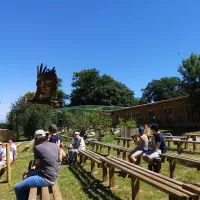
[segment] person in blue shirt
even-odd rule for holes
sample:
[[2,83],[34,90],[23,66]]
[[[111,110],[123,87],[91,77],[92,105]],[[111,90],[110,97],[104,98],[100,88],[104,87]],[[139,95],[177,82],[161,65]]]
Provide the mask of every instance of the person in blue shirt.
[[162,154],[166,153],[167,149],[166,151],[166,145],[165,140],[162,134],[163,133],[160,133],[159,129],[157,125],[158,124],[152,124],[150,127],[151,131],[152,130],[154,138],[153,136],[152,140],[153,148],[148,151],[147,152],[143,154],[143,158],[149,165],[149,169],[152,170],[153,163],[153,159],[160,158],[160,154],[162,153]]
[[57,127],[55,124],[51,124],[49,127],[49,136],[50,134],[49,142],[57,144],[59,147],[62,146],[62,139],[61,138],[57,133],[58,128]]

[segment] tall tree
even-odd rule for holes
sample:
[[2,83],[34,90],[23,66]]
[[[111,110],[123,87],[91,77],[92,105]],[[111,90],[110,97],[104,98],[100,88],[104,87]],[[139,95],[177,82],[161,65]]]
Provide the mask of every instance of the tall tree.
[[16,102],[12,104],[11,109],[7,116],[7,123],[9,127],[9,129],[17,131],[30,138],[34,135],[34,132],[38,129],[42,129],[49,126],[49,124],[53,122],[53,116],[52,109],[51,107],[46,105],[30,104],[26,102],[27,95],[29,98],[30,92],[28,92],[22,97],[18,98]]
[[200,97],[200,55],[192,53],[189,58],[183,60],[181,65],[180,66],[178,70],[182,76],[182,78],[183,86],[185,90],[189,95],[193,96]]
[[59,78],[57,78],[57,89],[55,97],[53,97],[53,100],[58,101],[59,101],[60,105],[60,107],[62,107],[66,105],[66,99],[67,101],[70,97],[71,96],[67,94],[63,91],[62,86],[63,88],[62,84],[63,80]]
[[166,77],[164,78],[159,79],[161,80],[153,80],[147,84],[146,88],[142,89],[142,96],[140,100],[140,102],[141,104],[165,100],[180,97],[185,96],[186,94],[183,89],[182,87],[182,83],[179,77]]
[[71,105],[94,105],[117,106],[131,106],[138,102],[136,100],[135,102],[134,94],[135,93],[128,88],[128,87],[109,76],[104,74],[105,75],[100,76],[99,71],[100,70],[94,69],[89,69],[87,70],[83,70],[79,72],[74,72],[72,85],[73,88],[71,96]]

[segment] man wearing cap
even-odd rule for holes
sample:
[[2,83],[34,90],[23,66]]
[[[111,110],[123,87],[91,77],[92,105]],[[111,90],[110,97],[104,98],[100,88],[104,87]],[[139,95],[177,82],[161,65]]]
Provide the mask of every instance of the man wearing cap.
[[58,163],[62,161],[62,158],[58,146],[54,143],[47,142],[47,138],[45,133],[43,130],[39,130],[35,132],[35,142],[36,146],[34,148],[34,154],[35,162],[37,167],[36,170],[35,170],[30,173],[27,172],[27,176],[24,177],[25,179],[16,185],[14,189],[16,194],[17,200],[27,200],[28,198],[30,188],[37,187],[47,187],[56,183],[60,169],[60,164]]
[[162,154],[166,153],[166,145],[165,140],[162,134],[163,133],[160,133],[159,129],[157,125],[158,124],[152,124],[150,127],[150,128],[153,132],[154,148],[149,150],[149,151],[144,154],[143,155],[143,159],[150,165],[148,166],[151,171],[153,166],[154,168],[155,171],[155,166],[153,164],[153,159],[160,158],[160,154],[162,153]]
[[[148,138],[146,134],[144,134],[144,128],[142,127],[140,127],[138,131],[139,131],[139,136],[136,137],[135,143],[137,146],[133,151],[132,150],[128,156],[129,160],[129,161],[135,163],[136,165],[136,163],[139,164],[139,160],[140,160],[142,154],[148,151]],[[138,163],[137,162],[138,159]]]
[[80,136],[79,132],[75,132],[74,135],[74,136],[71,141],[70,143],[68,155],[68,160],[69,164],[74,164],[74,163],[76,159],[76,157],[80,150],[85,150],[85,142],[83,138],[81,137]]

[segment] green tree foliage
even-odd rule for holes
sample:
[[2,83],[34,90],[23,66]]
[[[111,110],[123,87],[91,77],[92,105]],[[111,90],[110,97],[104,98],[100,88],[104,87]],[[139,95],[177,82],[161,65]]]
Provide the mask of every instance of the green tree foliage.
[[57,78],[57,89],[55,97],[53,97],[53,100],[61,102],[60,103],[61,107],[65,106],[66,104],[66,99],[67,101],[70,97],[71,96],[67,94],[63,91],[62,86],[63,88],[62,84],[63,80],[59,78]]
[[181,65],[180,66],[178,70],[182,76],[182,78],[183,86],[186,92],[191,96],[196,96],[198,99],[200,96],[200,55],[192,53],[189,58],[183,60]]
[[10,129],[19,132],[23,133],[23,135],[29,137],[29,138],[33,137],[34,133],[37,129],[43,129],[47,127],[52,123],[53,117],[52,113],[52,109],[50,106],[44,105],[30,104],[26,102],[27,97],[31,97],[29,92],[22,97],[18,98],[16,102],[12,104],[11,109],[7,116],[7,123]]
[[100,76],[99,71],[96,69],[90,69],[86,70],[83,70],[79,72],[74,72],[72,85],[73,88],[71,96],[71,105],[75,106],[76,105],[94,105],[117,106],[131,106],[137,103],[137,102],[134,97],[134,92],[132,91],[127,87],[123,84],[115,80],[111,77],[107,75],[103,74],[105,75]]
[[164,78],[159,79],[161,80],[153,80],[143,89],[142,90],[143,93],[141,98],[140,101],[141,104],[147,103],[160,101],[175,98],[185,96],[186,94],[183,89],[182,87],[182,83],[179,77],[166,77]]

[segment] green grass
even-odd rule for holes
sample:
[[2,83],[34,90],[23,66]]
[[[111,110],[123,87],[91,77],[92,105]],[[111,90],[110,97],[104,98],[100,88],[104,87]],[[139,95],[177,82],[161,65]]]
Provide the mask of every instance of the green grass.
[[[85,200],[89,199],[106,200],[129,200],[131,195],[131,182],[130,178],[125,178],[124,179],[125,175],[117,170],[116,177],[116,188],[112,191],[108,188],[108,184],[102,184],[102,172],[99,168],[96,173],[92,175],[90,172],[90,161],[87,161],[85,168],[78,166],[71,168],[66,165],[62,165],[61,170],[59,177],[58,184],[64,200]],[[6,179],[6,173],[0,179],[0,188],[1,200],[14,200],[15,198],[14,190],[13,189],[16,183],[22,180],[22,175],[27,169],[28,164],[31,159],[33,159],[33,156],[29,156],[21,157],[17,158],[15,163],[12,167],[12,173],[11,184],[4,183]],[[190,166],[183,163],[177,163],[176,170],[176,180],[178,180],[187,183],[196,183],[200,184],[200,173],[194,168]],[[141,200],[157,200],[155,199],[163,200],[168,199],[168,195],[158,190],[147,184],[140,182],[140,192]],[[169,162],[162,163],[162,174],[169,176]],[[24,155],[25,154],[32,152],[32,148],[31,148],[25,152],[23,152],[25,146],[28,142],[24,142],[22,146],[18,150],[21,155],[22,151]],[[106,142],[110,141],[116,143],[112,136],[107,136],[105,139]],[[142,161],[141,165],[147,169],[147,164]],[[116,151],[111,151],[112,155],[116,157]],[[190,156],[200,157],[199,153]],[[107,153],[107,149],[103,149],[103,153]],[[131,142],[131,148],[134,148],[134,144]],[[91,147],[87,145],[87,149],[91,149]],[[172,151],[167,151],[170,152],[176,152]]]

